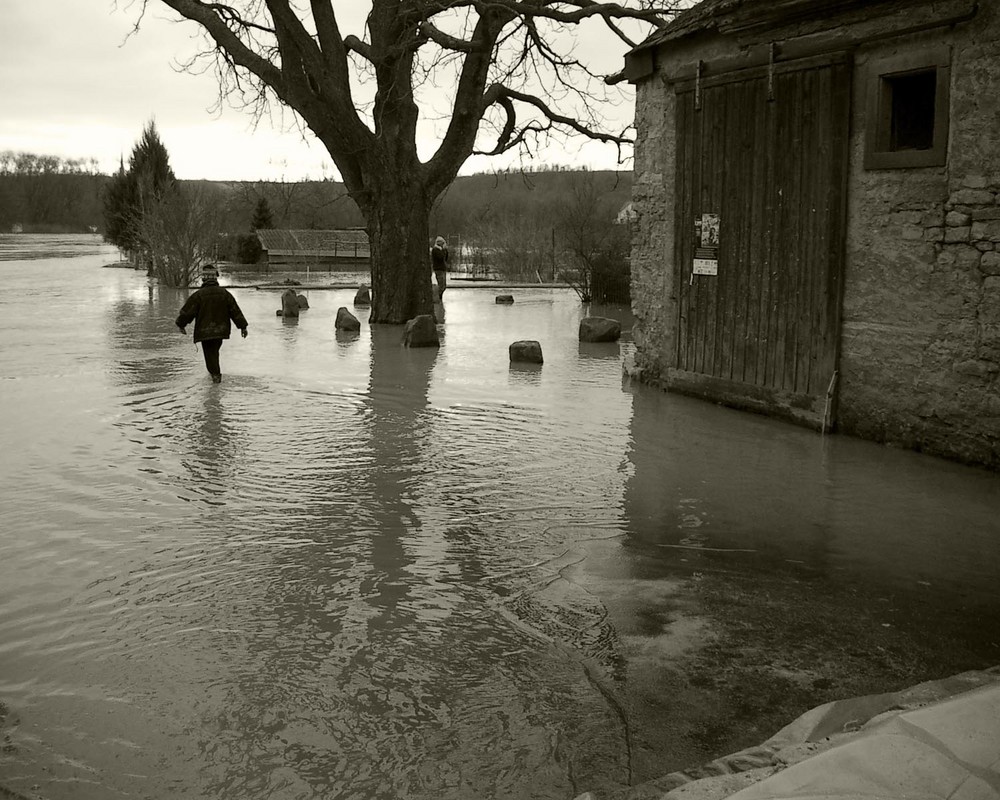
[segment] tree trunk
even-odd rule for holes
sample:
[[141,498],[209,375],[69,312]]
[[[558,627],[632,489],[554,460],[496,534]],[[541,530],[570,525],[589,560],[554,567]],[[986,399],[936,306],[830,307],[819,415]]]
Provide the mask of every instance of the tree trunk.
[[383,190],[367,210],[367,230],[370,242],[372,285],[372,300],[371,323],[402,324],[420,314],[433,314],[432,278],[429,253],[429,222],[430,206],[420,189],[404,191],[397,185],[390,190]]

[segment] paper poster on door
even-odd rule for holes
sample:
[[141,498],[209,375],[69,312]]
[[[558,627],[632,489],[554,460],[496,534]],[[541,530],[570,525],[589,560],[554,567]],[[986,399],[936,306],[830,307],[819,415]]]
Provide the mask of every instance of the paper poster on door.
[[692,275],[718,275],[718,257],[720,222],[719,214],[705,213],[700,218],[695,220],[695,244]]

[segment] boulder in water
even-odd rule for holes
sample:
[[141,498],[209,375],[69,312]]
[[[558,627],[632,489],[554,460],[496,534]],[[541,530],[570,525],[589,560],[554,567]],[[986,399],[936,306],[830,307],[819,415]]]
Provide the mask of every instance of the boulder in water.
[[509,346],[509,357],[511,362],[520,363],[532,363],[539,364],[543,363],[542,350],[539,342],[534,340],[520,340],[513,343]]
[[617,342],[621,334],[621,323],[617,320],[603,317],[591,316],[582,319],[579,326],[579,340],[585,342]]
[[408,347],[440,347],[440,340],[434,316],[428,314],[415,317],[407,322],[404,330],[403,343]]
[[300,309],[296,292],[292,289],[288,289],[283,292],[281,297],[282,305],[282,315],[285,317],[298,317]]
[[360,331],[360,321],[345,307],[340,307],[337,312],[335,324],[335,329],[343,331]]

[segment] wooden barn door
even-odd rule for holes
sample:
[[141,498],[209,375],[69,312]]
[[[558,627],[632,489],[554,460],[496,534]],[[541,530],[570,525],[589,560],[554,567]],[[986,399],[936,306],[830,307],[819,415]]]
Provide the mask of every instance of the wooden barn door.
[[[688,81],[677,86],[676,277],[678,312],[676,366],[669,378],[670,387],[733,405],[766,412],[819,427],[829,418],[839,346],[851,68],[847,58],[840,54]],[[700,247],[713,242],[696,239],[696,224],[704,220],[708,230],[718,224],[717,249]]]

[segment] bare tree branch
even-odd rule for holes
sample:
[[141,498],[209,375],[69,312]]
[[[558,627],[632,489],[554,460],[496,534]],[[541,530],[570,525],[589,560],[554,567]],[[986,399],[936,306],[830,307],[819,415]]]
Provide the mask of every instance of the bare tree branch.
[[[529,134],[538,134],[558,126],[567,128],[591,140],[620,145],[631,143],[632,139],[621,133],[616,134],[594,130],[574,118],[557,113],[543,100],[539,97],[494,84],[487,96],[487,102],[492,102],[500,106],[506,114],[506,121],[495,147],[488,151],[482,151],[482,155],[497,155],[524,144]],[[524,125],[520,131],[515,135],[517,127],[515,100],[533,107],[542,113],[545,122],[532,121]]]

